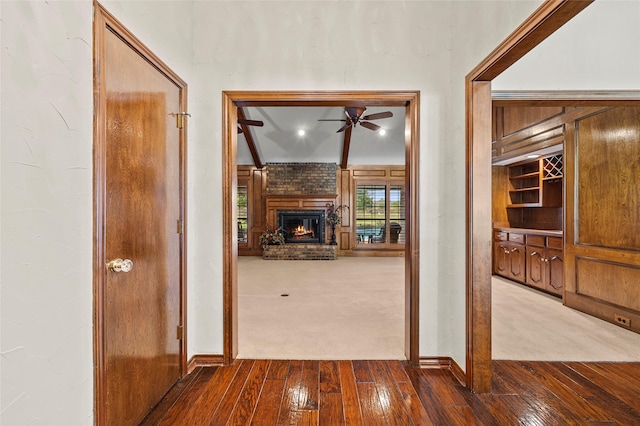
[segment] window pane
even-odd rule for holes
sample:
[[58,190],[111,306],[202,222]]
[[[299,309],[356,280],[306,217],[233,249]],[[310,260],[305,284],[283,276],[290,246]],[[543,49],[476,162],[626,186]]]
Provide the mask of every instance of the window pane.
[[237,190],[237,202],[238,212],[237,223],[238,243],[247,243],[248,212],[248,187],[245,185],[238,185]]
[[356,188],[356,234],[358,243],[384,243],[386,239],[385,225],[386,219],[386,187],[383,185],[358,185]]
[[392,185],[390,188],[390,242],[393,243],[404,244],[405,242],[405,194],[405,189],[404,185]]

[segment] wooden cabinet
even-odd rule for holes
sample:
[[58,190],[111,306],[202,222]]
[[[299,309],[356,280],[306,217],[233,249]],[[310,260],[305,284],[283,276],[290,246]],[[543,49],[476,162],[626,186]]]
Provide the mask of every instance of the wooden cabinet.
[[564,284],[563,273],[563,254],[561,249],[552,248],[549,246],[557,246],[559,241],[560,247],[562,244],[562,239],[558,237],[547,237],[536,235],[527,235],[526,256],[526,284],[530,285],[554,294],[562,296]]
[[494,242],[494,273],[525,284],[526,277],[525,247],[519,240],[522,234],[514,234],[500,233],[497,237],[499,240]]
[[507,203],[508,207],[562,207],[562,184],[563,172],[562,155],[559,154],[532,161],[516,164],[508,167],[508,192]]
[[496,230],[494,234],[493,267],[494,274],[528,285],[558,296],[562,296],[564,288],[563,255],[563,237],[546,235],[542,233],[509,232]]

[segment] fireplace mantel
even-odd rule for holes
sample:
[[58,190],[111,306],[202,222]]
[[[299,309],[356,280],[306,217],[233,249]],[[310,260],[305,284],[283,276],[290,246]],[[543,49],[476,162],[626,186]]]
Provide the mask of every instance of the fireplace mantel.
[[[337,199],[337,194],[274,194],[266,196],[266,222],[268,225],[277,226],[278,222],[278,210],[326,210],[328,204],[335,204]],[[325,242],[328,242],[329,233],[325,233]]]

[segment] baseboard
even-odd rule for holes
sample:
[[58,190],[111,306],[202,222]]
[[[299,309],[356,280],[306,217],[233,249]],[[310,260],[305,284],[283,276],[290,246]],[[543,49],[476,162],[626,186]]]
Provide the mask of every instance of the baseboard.
[[462,385],[466,386],[466,374],[458,364],[450,357],[421,357],[419,360],[419,364],[420,368],[431,369],[443,369],[450,370],[453,375]]
[[198,355],[195,355],[189,360],[187,368],[189,374],[196,368],[199,367],[209,367],[220,366],[224,365],[224,358],[222,354],[202,354]]

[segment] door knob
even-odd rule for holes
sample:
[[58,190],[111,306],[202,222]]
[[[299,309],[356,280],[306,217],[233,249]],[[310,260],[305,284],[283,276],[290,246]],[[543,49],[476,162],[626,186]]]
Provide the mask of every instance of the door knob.
[[117,258],[107,263],[107,269],[114,272],[129,272],[133,266],[133,262],[129,259],[124,259]]

